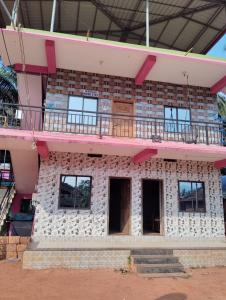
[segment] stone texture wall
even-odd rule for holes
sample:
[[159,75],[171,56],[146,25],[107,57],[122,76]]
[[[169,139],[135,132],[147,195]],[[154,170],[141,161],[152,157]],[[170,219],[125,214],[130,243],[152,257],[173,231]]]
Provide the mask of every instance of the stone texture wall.
[[[129,157],[105,156],[101,158],[91,158],[84,154],[61,153],[51,152],[49,160],[41,162],[37,194],[34,200],[36,204],[36,209],[34,231],[34,237],[71,237],[76,236],[80,237],[89,236],[108,236],[108,204],[109,192],[108,187],[109,177],[113,176],[118,177],[130,177],[132,181],[131,210],[131,227],[130,234],[134,236],[142,236],[142,195],[141,182],[142,178],[159,179],[163,180],[163,207],[164,235],[168,237],[189,238],[224,237],[224,224],[222,196],[219,171],[214,168],[212,163],[189,161],[165,162],[161,159],[152,159],[142,164],[134,165]],[[83,175],[92,176],[92,185],[91,210],[58,209],[58,205],[60,174],[79,175]],[[206,213],[183,213],[178,211],[178,180],[191,180],[204,181],[205,185],[206,201]]]
[[[130,250],[110,250],[100,249],[98,250],[66,250],[68,251],[60,250],[45,250],[25,251],[23,258],[23,269],[35,269],[56,268],[58,267],[82,269],[93,268],[130,268]],[[226,266],[226,253],[225,249],[185,249],[183,250],[173,250],[173,254],[179,258],[179,260],[185,268],[209,267],[222,266]]]
[[46,251],[25,251],[23,259],[23,269],[38,269],[63,267],[64,268],[75,268],[79,269],[96,268],[124,268],[128,267],[128,263],[130,254],[130,250],[80,250],[75,251],[71,250],[63,251],[65,250],[57,250],[51,251],[44,250]]
[[182,249],[178,250],[173,250],[173,254],[179,258],[179,260],[185,268],[189,268],[194,267],[194,268],[205,267],[207,267],[226,266],[226,250],[224,249]]
[[50,108],[56,108],[67,109],[69,95],[82,95],[84,90],[95,91],[99,92],[99,112],[111,112],[111,106],[112,100],[133,100],[135,103],[135,114],[149,117],[164,118],[164,106],[170,106],[183,107],[187,108],[191,107],[191,117],[193,121],[213,121],[217,113],[217,104],[215,96],[211,94],[209,88],[193,86],[187,87],[185,79],[185,85],[176,85],[153,81],[145,81],[141,87],[134,84],[134,79],[105,75],[58,69],[56,75],[50,75],[48,81],[46,100],[46,106]]

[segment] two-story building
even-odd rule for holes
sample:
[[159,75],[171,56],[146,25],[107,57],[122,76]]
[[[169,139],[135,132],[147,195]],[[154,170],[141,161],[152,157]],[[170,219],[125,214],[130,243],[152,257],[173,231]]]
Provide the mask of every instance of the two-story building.
[[195,54],[146,47],[25,29],[21,31],[10,28],[3,29],[4,40],[0,36],[1,54],[6,65],[13,64],[18,76],[19,105],[2,104],[0,136],[1,149],[10,150],[17,192],[23,194],[33,194],[33,203],[36,208],[33,229],[33,246],[41,249],[87,247],[105,248],[158,247],[202,247],[224,242],[224,216],[219,168],[226,166],[226,152],[223,129],[218,117],[216,93],[226,85],[226,61]]

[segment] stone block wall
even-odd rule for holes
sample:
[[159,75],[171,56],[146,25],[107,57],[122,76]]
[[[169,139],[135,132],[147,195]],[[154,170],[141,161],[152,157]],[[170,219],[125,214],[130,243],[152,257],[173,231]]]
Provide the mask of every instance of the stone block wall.
[[[142,236],[142,179],[158,179],[163,181],[163,213],[162,217],[164,222],[163,235],[168,237],[189,238],[193,238],[224,237],[224,223],[222,193],[221,188],[220,175],[219,171],[214,168],[213,163],[205,162],[187,161],[167,162],[162,159],[152,159],[142,164],[133,164],[130,157],[108,156],[104,156],[101,158],[92,158],[84,154],[63,153],[51,152],[49,159],[41,162],[37,192],[35,197],[36,209],[34,225],[34,234],[35,238],[42,237],[63,237],[108,236],[108,230],[109,177],[126,177],[131,178],[131,222],[130,235],[135,236]],[[88,210],[68,209],[58,209],[58,202],[60,178],[60,174],[92,176],[92,183],[91,208]],[[179,212],[178,205],[178,180],[184,180],[203,181],[205,184],[206,213],[197,213]]]
[[16,259],[21,260],[23,256],[24,251],[25,251],[30,241],[30,237],[10,236],[0,236],[0,259]]

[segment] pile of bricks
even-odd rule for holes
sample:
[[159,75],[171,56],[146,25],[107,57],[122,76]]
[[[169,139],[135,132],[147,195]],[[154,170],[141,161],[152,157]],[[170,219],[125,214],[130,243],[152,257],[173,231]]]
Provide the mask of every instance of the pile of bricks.
[[0,236],[0,260],[3,259],[16,259],[21,260],[23,256],[23,252],[26,250],[27,246],[30,241],[30,237],[10,236]]

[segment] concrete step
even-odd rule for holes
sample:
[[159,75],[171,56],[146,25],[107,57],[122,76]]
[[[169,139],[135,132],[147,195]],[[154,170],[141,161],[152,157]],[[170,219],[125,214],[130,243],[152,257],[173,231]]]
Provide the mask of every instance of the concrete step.
[[179,261],[177,257],[164,255],[136,255],[132,256],[134,264],[167,264],[178,263]]
[[138,273],[183,273],[184,271],[184,270],[183,266],[179,263],[176,263],[172,264],[140,264],[136,265],[136,269]]
[[171,249],[154,249],[156,248],[152,249],[151,248],[147,249],[132,249],[131,251],[131,255],[173,255],[173,250]]
[[189,278],[190,276],[189,274],[181,272],[177,273],[138,273],[139,276],[145,278],[173,278],[177,277],[184,278]]

